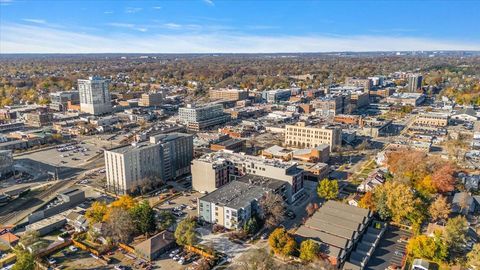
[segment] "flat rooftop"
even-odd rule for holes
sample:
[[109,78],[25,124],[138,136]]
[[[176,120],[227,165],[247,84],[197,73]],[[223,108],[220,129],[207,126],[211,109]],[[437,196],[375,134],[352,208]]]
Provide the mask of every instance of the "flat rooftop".
[[199,200],[213,203],[235,209],[239,209],[254,200],[262,197],[264,193],[270,190],[269,189],[240,181],[235,181],[235,180],[221,187],[205,196],[200,198]]

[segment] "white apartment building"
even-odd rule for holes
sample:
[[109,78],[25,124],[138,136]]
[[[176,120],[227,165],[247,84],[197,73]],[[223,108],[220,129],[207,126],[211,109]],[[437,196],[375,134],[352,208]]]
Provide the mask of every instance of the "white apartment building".
[[95,115],[99,115],[109,113],[112,111],[111,99],[109,91],[108,92],[109,81],[96,76],[90,77],[86,80],[84,79],[78,79],[78,87],[80,98],[80,110],[83,112]]
[[249,174],[266,177],[286,182],[287,184],[285,195],[288,203],[295,201],[296,197],[300,194],[304,187],[303,178],[303,170],[297,167],[297,163],[293,162],[289,162],[273,159],[267,159],[263,157],[253,156],[225,151],[220,151],[207,154],[198,159],[195,159],[192,163],[192,183],[193,189],[202,192],[211,192],[237,178],[244,175]]
[[190,164],[193,157],[193,136],[188,134],[178,133],[169,133],[152,136],[149,141],[137,143],[108,151],[105,151],[105,162],[107,181],[107,189],[113,192],[120,194],[132,193],[139,187],[141,187],[150,181],[154,185],[159,182],[163,182],[177,178],[190,172]]

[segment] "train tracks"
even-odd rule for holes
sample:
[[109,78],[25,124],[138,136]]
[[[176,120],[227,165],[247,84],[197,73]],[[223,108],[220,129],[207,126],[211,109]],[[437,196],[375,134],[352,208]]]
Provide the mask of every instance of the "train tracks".
[[[40,206],[45,203],[53,197],[56,193],[59,190],[68,185],[72,185],[76,182],[72,180],[62,180],[58,182],[47,188],[38,194],[25,200],[18,203],[15,201],[11,203],[11,205],[7,204],[6,208],[0,216],[0,225],[13,225],[17,223],[27,216],[31,212],[33,207]],[[20,198],[16,200],[23,200]]]

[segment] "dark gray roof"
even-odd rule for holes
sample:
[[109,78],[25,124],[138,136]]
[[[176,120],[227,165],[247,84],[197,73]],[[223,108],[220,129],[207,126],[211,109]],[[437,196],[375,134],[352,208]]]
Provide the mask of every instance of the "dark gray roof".
[[337,254],[345,253],[350,250],[353,245],[360,239],[360,234],[363,233],[363,228],[369,221],[372,215],[369,210],[360,208],[335,201],[327,201],[314,215],[307,220],[305,224],[296,231],[296,235],[304,238],[308,238],[322,243],[328,247],[323,249],[329,252],[321,252],[331,256],[339,258]]
[[199,200],[217,204],[218,205],[222,205],[234,209],[238,209],[243,207],[254,200],[260,199],[266,192],[272,190],[267,188],[266,188],[247,183],[240,181],[233,181],[225,185],[199,199]]
[[247,174],[235,180],[240,181],[249,184],[251,184],[262,187],[272,190],[276,190],[287,184],[287,182],[280,180],[278,180],[273,178],[265,177],[251,174]]

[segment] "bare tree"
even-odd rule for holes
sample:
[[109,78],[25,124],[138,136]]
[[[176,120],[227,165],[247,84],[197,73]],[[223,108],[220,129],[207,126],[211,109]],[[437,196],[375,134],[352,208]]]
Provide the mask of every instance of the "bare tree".
[[270,228],[274,227],[281,223],[284,218],[285,208],[283,199],[280,195],[272,193],[268,193],[260,200],[260,206],[261,210],[260,215],[265,221],[265,225]]
[[271,255],[264,249],[252,249],[240,257],[238,265],[235,269],[242,270],[269,270],[275,268],[275,263]]
[[108,229],[108,234],[114,241],[119,242],[127,243],[131,240],[135,230],[135,225],[133,221],[129,212],[121,208],[114,208],[110,210],[109,218],[107,223]]

